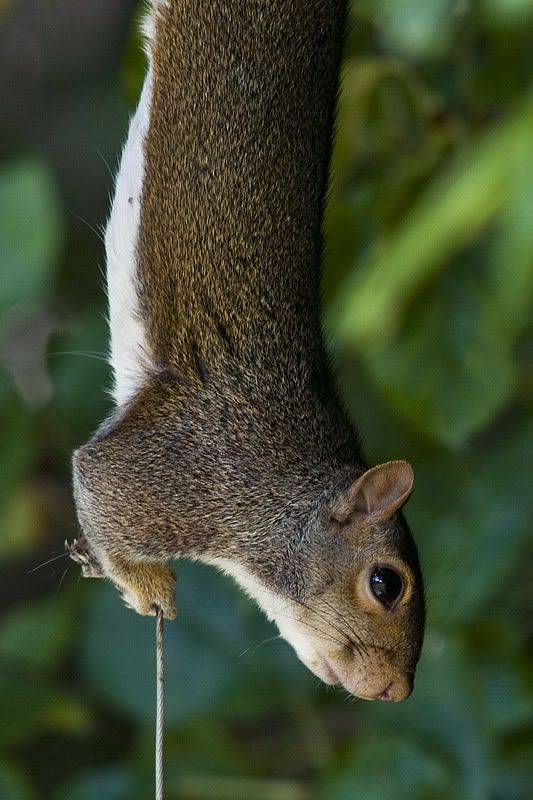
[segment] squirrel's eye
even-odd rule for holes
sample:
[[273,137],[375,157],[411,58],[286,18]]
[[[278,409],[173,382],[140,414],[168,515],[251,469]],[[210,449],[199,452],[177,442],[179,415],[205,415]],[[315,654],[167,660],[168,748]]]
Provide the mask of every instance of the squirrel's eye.
[[378,567],[372,574],[370,580],[370,585],[373,595],[387,608],[391,608],[397,600],[402,591],[403,585],[402,579],[396,571],[390,568],[382,567]]

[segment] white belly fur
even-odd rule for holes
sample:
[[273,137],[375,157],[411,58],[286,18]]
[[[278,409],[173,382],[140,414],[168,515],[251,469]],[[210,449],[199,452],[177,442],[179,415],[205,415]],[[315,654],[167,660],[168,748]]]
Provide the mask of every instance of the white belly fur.
[[148,129],[150,114],[152,77],[148,71],[137,110],[132,118],[115,185],[115,195],[105,237],[107,268],[107,286],[110,332],[110,360],[114,375],[113,395],[118,407],[127,403],[144,384],[154,367],[140,310],[137,280],[137,255],[136,248],[139,227],[144,170],[144,159],[143,144]]
[[[140,311],[137,276],[137,242],[140,219],[144,172],[144,140],[148,132],[152,97],[152,70],[148,69],[138,107],[131,120],[128,134],[115,184],[115,193],[110,218],[107,226],[105,240],[107,271],[107,287],[110,334],[110,361],[114,375],[113,396],[118,407],[129,402],[155,371],[156,367],[148,342],[144,323]],[[157,8],[165,6],[167,0],[154,0],[143,23],[147,54],[149,58]]]

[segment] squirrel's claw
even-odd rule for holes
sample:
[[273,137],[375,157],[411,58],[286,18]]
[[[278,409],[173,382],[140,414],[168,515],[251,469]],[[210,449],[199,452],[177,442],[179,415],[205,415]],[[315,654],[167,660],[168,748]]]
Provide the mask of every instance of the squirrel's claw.
[[65,542],[65,551],[69,554],[70,558],[81,566],[82,576],[89,577],[101,578],[105,577],[104,573],[100,564],[93,552],[85,536],[83,534],[79,539],[75,539],[72,543]]

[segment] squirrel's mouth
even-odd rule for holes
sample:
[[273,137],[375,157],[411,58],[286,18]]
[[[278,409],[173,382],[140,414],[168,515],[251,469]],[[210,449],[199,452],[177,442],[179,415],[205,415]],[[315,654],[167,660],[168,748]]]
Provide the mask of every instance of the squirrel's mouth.
[[343,687],[352,694],[361,699],[369,700],[380,699],[380,693],[375,696],[363,694],[358,692],[354,692],[352,688],[349,688],[343,680],[339,676],[330,663],[324,657],[320,663],[319,668],[314,670],[317,675],[326,684],[334,686],[334,685]]
[[389,681],[386,686],[373,693],[364,693],[347,685],[339,676],[328,660],[322,658],[318,665],[314,665],[312,670],[323,682],[329,685],[338,685],[343,687],[349,692],[359,698],[366,700],[397,701],[406,699],[412,691],[412,677],[407,676],[405,680],[401,678],[393,681]]
[[316,670],[316,674],[320,677],[322,681],[329,685],[343,685],[341,680],[331,665],[326,659],[322,659],[318,669]]

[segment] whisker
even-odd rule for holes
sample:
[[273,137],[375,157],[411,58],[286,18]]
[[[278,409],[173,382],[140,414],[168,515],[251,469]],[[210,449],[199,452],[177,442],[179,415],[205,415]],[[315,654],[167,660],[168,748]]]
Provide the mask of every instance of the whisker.
[[84,357],[91,358],[105,362],[108,360],[103,354],[95,352],[85,351],[56,351],[46,354],[50,357],[67,356],[80,357]]
[[323,597],[323,601],[331,610],[331,611],[339,615],[342,621],[347,627],[351,635],[355,638],[356,642],[353,643],[358,651],[359,652],[363,651],[364,655],[368,656],[368,649],[366,644],[359,634],[345,617],[339,610],[334,608],[330,602]]
[[93,143],[93,147],[96,152],[100,157],[105,165],[113,183],[115,182],[115,177],[113,173],[109,163],[101,151],[96,144]]
[[67,566],[62,575],[56,590],[56,594],[58,594],[60,590],[66,575],[69,569],[69,567]]
[[301,600],[297,600],[297,602],[309,611],[315,614],[318,618],[323,620],[326,624],[334,629],[341,636],[345,639],[344,645],[352,643],[349,638],[343,630],[335,624],[331,618],[322,612],[309,606]]
[[256,644],[251,645],[242,652],[238,657],[240,658],[244,656],[253,650],[254,652],[264,645],[271,642],[282,639],[281,633],[277,635],[267,638],[260,642]]
[[67,557],[69,553],[65,552],[51,558],[28,570],[27,574],[30,574],[52,563],[61,558]]
[[276,616],[282,616],[287,619],[297,622],[320,634],[323,641],[330,641],[335,643],[344,648],[348,642],[348,640],[342,641],[336,638],[326,631],[306,621],[297,619],[293,616],[288,614],[283,614],[277,611],[276,612]]
[[99,230],[93,225],[85,219],[79,215],[74,212],[70,212],[72,216],[81,222],[94,233],[101,243],[105,244],[105,239],[101,231]]

